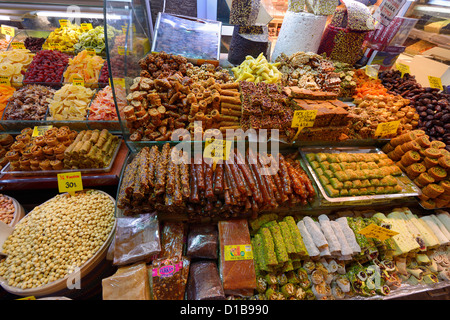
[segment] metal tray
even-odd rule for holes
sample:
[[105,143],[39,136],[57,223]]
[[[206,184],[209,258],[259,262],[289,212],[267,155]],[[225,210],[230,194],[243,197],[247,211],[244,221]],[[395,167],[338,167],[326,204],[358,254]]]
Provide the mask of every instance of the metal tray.
[[123,140],[119,137],[118,143],[108,166],[103,168],[87,168],[69,169],[55,170],[23,171],[10,171],[10,162],[0,171],[1,175],[5,174],[9,174],[15,176],[45,176],[56,175],[62,173],[78,172],[90,174],[97,173],[105,173],[110,172],[114,163]]
[[[421,190],[402,172],[401,177],[396,177],[399,185],[402,187],[402,192],[393,194],[364,195],[362,196],[336,197],[330,197],[326,192],[314,170],[306,157],[306,153],[338,153],[342,152],[351,153],[383,153],[381,150],[375,147],[306,147],[298,149],[310,174],[313,178],[319,189],[322,197],[331,205],[337,205],[335,204],[344,205],[367,204],[380,203],[408,197],[413,197],[421,195]],[[322,205],[326,205],[323,202]]]

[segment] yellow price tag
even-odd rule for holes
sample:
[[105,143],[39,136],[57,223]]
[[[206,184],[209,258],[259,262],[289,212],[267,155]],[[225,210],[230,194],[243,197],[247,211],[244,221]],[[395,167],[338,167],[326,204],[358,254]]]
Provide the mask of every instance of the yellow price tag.
[[378,70],[375,68],[369,65],[365,67],[365,71],[366,75],[373,79],[378,79]]
[[224,259],[225,261],[229,261],[248,260],[253,259],[253,255],[252,248],[251,244],[244,244],[242,245],[225,245],[224,248]]
[[61,48],[61,44],[59,43],[51,43],[48,45],[48,49],[51,50],[60,50]]
[[118,46],[118,54],[121,55],[130,55],[130,51],[125,49],[125,46]]
[[405,73],[406,73],[410,74],[411,72],[410,71],[410,67],[407,65],[401,63],[397,63],[396,66],[397,70],[401,72],[401,77],[403,77]]
[[50,125],[47,125],[45,126],[35,126],[32,133],[32,137],[35,137],[45,135],[43,134],[54,126]]
[[431,88],[435,88],[441,90],[441,91],[443,90],[443,86],[442,83],[441,78],[432,76],[428,76],[429,83]]
[[36,300],[36,297],[34,296],[29,296],[25,297],[16,299],[17,300]]
[[60,27],[67,27],[69,25],[69,21],[66,19],[60,19],[59,21]]
[[15,35],[15,28],[11,26],[3,25],[1,25],[1,33],[7,36],[14,37]]
[[394,134],[396,134],[399,126],[400,124],[400,120],[396,120],[398,121],[393,121],[389,122],[379,123],[377,127],[375,132],[375,136],[384,136]]
[[72,80],[72,84],[78,86],[84,86],[84,79],[79,77],[73,77]]
[[10,81],[10,77],[8,76],[0,76],[0,84],[6,85],[10,86],[11,85]]
[[219,160],[227,161],[229,158],[230,153],[232,145],[232,141],[230,140],[221,140],[212,138],[205,141],[205,146],[203,154],[203,157],[213,159],[215,163]]
[[72,195],[74,195],[76,191],[82,191],[83,189],[82,179],[81,172],[72,172],[70,173],[62,173],[57,175],[58,187],[60,193],[67,192]]
[[[113,78],[113,82],[114,86],[118,85],[123,87],[124,89],[125,87],[125,79],[123,78]],[[109,84],[111,87],[111,81],[109,77]]]
[[293,119],[291,124],[291,128],[295,128],[302,127],[300,128],[307,127],[313,127],[315,119],[317,115],[317,110],[296,110],[294,113]]
[[12,48],[17,49],[25,49],[25,46],[23,42],[11,42],[11,44]]
[[80,26],[81,29],[86,32],[87,31],[91,30],[92,28],[93,30],[93,27],[91,23],[81,23]]
[[87,48],[84,50],[86,50],[88,55],[93,56],[97,55],[96,54],[95,49],[91,48]]
[[375,224],[370,224],[370,225],[364,228],[357,233],[364,235],[368,238],[374,238],[383,241],[392,237],[398,234],[398,232],[382,227],[379,226]]

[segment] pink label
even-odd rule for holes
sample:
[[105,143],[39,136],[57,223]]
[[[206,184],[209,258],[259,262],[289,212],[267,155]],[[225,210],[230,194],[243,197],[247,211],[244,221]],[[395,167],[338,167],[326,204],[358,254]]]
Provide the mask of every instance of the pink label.
[[158,268],[153,268],[152,271],[152,276],[155,277],[169,277],[173,276],[173,274],[179,271],[182,267],[183,265],[181,260],[179,263],[175,264],[170,264],[164,265]]

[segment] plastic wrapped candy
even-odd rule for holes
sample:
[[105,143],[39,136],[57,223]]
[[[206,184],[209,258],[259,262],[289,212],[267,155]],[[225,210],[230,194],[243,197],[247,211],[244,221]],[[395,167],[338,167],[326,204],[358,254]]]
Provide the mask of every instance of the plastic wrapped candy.
[[138,263],[133,265],[119,268],[115,274],[102,280],[102,294],[103,300],[150,300],[149,276],[145,263]]
[[165,222],[162,230],[161,241],[161,251],[160,258],[175,257],[181,258],[183,253],[183,249],[185,233],[185,224],[180,222],[174,222],[168,221]]
[[117,218],[117,229],[115,237],[114,256],[113,265],[124,265],[140,261],[150,261],[152,256],[158,254],[161,250],[159,230],[159,223],[155,214],[142,214],[136,217]]
[[174,257],[164,258],[153,260],[151,269],[152,275],[151,279],[152,285],[151,292],[153,300],[183,300],[189,272],[190,263],[190,259],[186,257],[180,257],[172,256]]
[[368,32],[374,29],[374,20],[368,8],[363,4],[359,2],[347,0],[343,2],[346,7],[339,7],[334,13],[330,24],[325,29],[317,53],[319,54],[326,53],[330,59],[354,65],[362,56],[362,46],[365,38]]
[[198,261],[191,264],[188,282],[186,290],[187,294],[187,300],[224,300],[225,296],[221,281],[220,280],[219,273],[215,262],[211,261]]
[[213,259],[217,259],[218,245],[218,232],[216,226],[211,224],[205,225],[197,225],[191,226],[188,234],[186,254],[192,258]]

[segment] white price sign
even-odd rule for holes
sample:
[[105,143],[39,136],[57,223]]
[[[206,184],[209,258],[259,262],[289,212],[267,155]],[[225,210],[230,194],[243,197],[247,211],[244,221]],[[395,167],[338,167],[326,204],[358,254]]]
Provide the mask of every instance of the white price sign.
[[379,7],[376,10],[373,15],[373,17],[383,25],[388,26],[389,24],[395,17],[406,2],[406,0],[383,0]]

